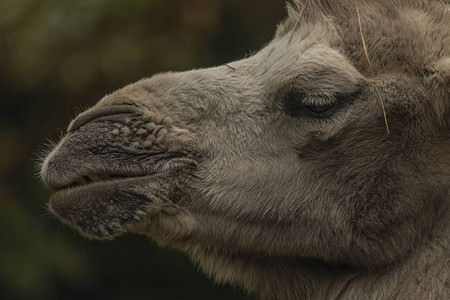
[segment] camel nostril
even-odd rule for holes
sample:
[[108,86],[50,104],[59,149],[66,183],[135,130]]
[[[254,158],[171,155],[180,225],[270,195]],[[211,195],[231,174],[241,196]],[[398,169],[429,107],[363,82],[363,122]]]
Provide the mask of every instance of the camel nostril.
[[123,114],[134,114],[139,113],[138,108],[132,106],[118,105],[113,105],[111,106],[96,108],[89,110],[77,116],[69,125],[67,131],[69,133],[78,130],[82,126],[96,119],[108,116]]

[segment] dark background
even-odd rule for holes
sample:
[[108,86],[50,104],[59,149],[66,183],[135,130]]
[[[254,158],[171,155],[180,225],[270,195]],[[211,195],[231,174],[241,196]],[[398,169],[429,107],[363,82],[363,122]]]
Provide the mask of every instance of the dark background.
[[251,50],[257,50],[273,36],[276,24],[284,18],[284,0],[103,0],[0,0],[0,299],[244,299],[243,294],[226,286],[218,286],[201,274],[185,256],[177,252],[157,248],[151,241],[141,236],[127,235],[112,242],[87,241],[47,213],[46,204],[50,194],[37,178],[38,154],[52,141],[57,141],[71,119],[79,112],[93,104],[106,94],[127,84],[166,70],[185,70],[216,65],[244,57]]

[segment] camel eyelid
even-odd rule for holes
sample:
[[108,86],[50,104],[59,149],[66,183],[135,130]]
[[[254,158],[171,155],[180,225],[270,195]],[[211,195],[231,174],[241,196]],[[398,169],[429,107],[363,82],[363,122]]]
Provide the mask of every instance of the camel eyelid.
[[[360,92],[359,89],[357,91],[350,93],[342,93],[330,96],[328,95],[312,95],[300,92],[290,92],[285,95],[283,105],[285,113],[292,117],[301,117],[320,118],[322,119],[330,117],[339,110],[351,104],[355,98],[357,98]],[[314,100],[305,101],[305,99],[310,99],[313,98]],[[323,101],[318,101],[318,98],[323,98]]]

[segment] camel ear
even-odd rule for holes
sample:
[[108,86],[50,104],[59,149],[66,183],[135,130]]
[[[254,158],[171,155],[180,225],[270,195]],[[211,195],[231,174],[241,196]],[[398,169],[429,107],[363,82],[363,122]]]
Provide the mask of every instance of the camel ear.
[[436,112],[441,116],[446,113],[447,113],[450,108],[450,56],[447,56],[440,59],[435,63],[425,69],[425,75],[424,82],[426,87],[431,93],[431,99],[435,108]]

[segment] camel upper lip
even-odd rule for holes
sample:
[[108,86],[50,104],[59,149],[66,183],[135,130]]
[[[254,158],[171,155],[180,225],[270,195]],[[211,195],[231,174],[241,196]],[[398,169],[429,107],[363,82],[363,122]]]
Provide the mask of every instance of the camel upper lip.
[[[175,172],[187,165],[193,165],[189,153],[180,148],[172,149],[164,144],[165,140],[159,128],[167,127],[167,132],[171,131],[169,127],[157,121],[151,129],[147,129],[146,125],[149,121],[141,116],[142,112],[141,108],[130,105],[110,105],[95,107],[79,115],[68,127],[68,133],[47,157],[44,161],[41,168],[41,177],[43,181],[51,190],[56,191],[112,181],[122,180],[127,178],[142,177],[161,173],[165,174]],[[140,128],[143,133],[135,134],[132,128]],[[147,135],[154,139],[147,139]]]
[[135,107],[127,105],[112,105],[110,106],[100,107],[93,109],[91,109],[81,114],[69,124],[67,131],[68,133],[73,132],[77,130],[84,125],[89,123],[94,120],[101,118],[115,116],[115,117],[126,114],[139,114],[139,109]]

